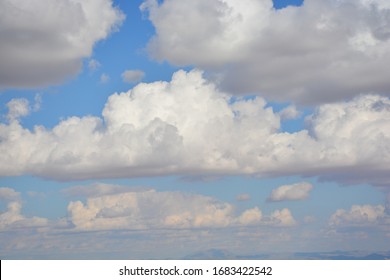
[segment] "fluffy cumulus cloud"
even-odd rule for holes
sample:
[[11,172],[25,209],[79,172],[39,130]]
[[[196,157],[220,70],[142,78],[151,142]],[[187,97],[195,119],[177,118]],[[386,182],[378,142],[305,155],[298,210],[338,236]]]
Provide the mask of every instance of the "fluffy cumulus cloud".
[[290,105],[279,112],[281,119],[287,120],[291,119],[295,119],[299,118],[302,114],[303,113],[298,110],[297,110],[296,106],[292,105]]
[[347,183],[364,182],[385,186],[389,182],[390,150],[388,144],[390,140],[390,99],[374,95],[360,96],[348,102],[321,105],[307,120],[309,129],[292,133],[280,132],[280,117],[261,97],[232,99],[203,78],[201,71],[195,70],[190,72],[180,71],[174,74],[170,82],[141,83],[127,92],[114,94],[109,97],[103,112],[103,118],[91,116],[81,117],[71,117],[62,121],[51,130],[37,125],[31,130],[25,128],[16,120],[0,125],[0,174],[4,176],[30,174],[62,180],[115,177],[126,177],[173,174],[192,175],[247,174],[269,176],[297,174],[311,176],[321,176],[325,179],[342,181]]
[[379,240],[383,240],[377,243],[381,246],[378,250],[383,247],[383,244],[387,244],[388,240],[385,240],[388,238],[390,231],[390,213],[387,205],[374,205],[366,204],[364,205],[352,205],[350,209],[338,209],[332,214],[328,220],[328,226],[325,232],[326,236],[332,238],[336,238],[346,243],[352,239],[359,240],[362,244],[367,243],[369,248],[371,248],[373,244]]
[[[166,59],[175,64],[182,65],[195,63],[207,66],[217,66],[230,62],[239,61],[245,57],[245,52],[250,50],[249,46],[253,40],[253,35],[267,26],[269,12],[272,7],[272,1],[260,1],[254,0],[238,1],[232,0],[214,1],[201,0],[196,2],[188,0],[182,1],[174,0],[164,1],[160,6],[156,0],[147,0],[141,6],[141,10],[148,11],[150,15],[150,19],[156,27],[156,35],[150,43],[149,49],[154,57],[160,59]],[[261,22],[257,19],[261,15]]]
[[292,214],[289,209],[285,208],[281,210],[276,210],[272,213],[271,217],[271,221],[276,223],[279,226],[293,226],[297,223],[292,215]]
[[285,185],[281,186],[274,190],[272,192],[268,199],[270,201],[275,201],[296,200],[303,200],[308,198],[310,192],[313,188],[313,187],[310,183],[304,182],[300,182],[302,183],[298,183],[290,185]]
[[133,230],[168,229],[213,228],[219,228],[243,226],[290,226],[296,223],[288,209],[277,210],[269,216],[264,216],[259,208],[246,209],[242,214],[236,214],[233,205],[225,202],[219,201],[207,196],[177,192],[161,192],[151,189],[131,189],[119,186],[103,185],[94,186],[82,186],[69,189],[68,193],[74,195],[82,195],[88,193],[86,202],[76,201],[70,202],[68,206],[68,218],[73,230],[80,230],[84,231],[95,230],[129,229]]
[[14,98],[7,103],[8,113],[6,117],[9,121],[12,121],[17,120],[22,117],[27,116],[30,112],[30,107],[29,102],[27,99],[23,98]]
[[[325,145],[319,148],[318,152],[322,161],[325,162],[335,161],[335,167],[329,169],[327,175],[324,174],[324,178],[329,178],[352,183],[356,183],[366,178],[375,182],[379,185],[388,186],[389,182],[388,172],[386,167],[390,158],[390,150],[387,144],[390,138],[390,99],[372,95],[365,95],[354,99],[352,102],[346,102],[324,105],[318,107],[315,114],[308,118],[310,125],[310,133],[316,139]],[[354,169],[354,176],[349,176],[345,169],[337,170],[341,165],[348,166],[347,170]]]
[[381,219],[385,217],[385,207],[382,205],[353,205],[350,210],[338,209],[331,217],[329,221],[330,225],[338,226],[359,225],[370,225],[379,223]]
[[298,7],[292,6],[279,10],[275,10],[271,0],[246,0],[242,1],[230,0],[202,0],[198,1],[184,0],[167,0],[162,2],[154,0],[146,0],[140,8],[149,13],[149,18],[157,30],[148,47],[151,56],[159,60],[165,60],[176,65],[196,65],[213,73],[222,86],[232,92],[241,94],[257,92],[269,99],[278,100],[291,100],[301,103],[317,103],[342,100],[344,98],[351,98],[357,94],[372,92],[390,94],[390,82],[386,74],[390,60],[390,5],[385,0],[308,0]]
[[31,228],[46,226],[48,222],[48,220],[44,218],[36,217],[26,217],[21,213],[22,207],[22,203],[19,195],[21,194],[10,188],[4,187],[0,187],[0,201],[2,200],[6,202],[7,206],[5,211],[0,212],[0,231]]
[[0,24],[1,28],[0,37],[0,88],[37,87],[59,82],[77,73],[82,65],[82,59],[91,56],[93,45],[98,41],[107,37],[124,19],[123,13],[113,6],[112,0],[33,0],[29,1],[17,0],[2,0],[0,4]]
[[167,258],[181,258],[191,252],[208,249],[212,247],[248,251],[255,253],[265,249],[271,251],[285,242],[291,243],[287,237],[297,231],[299,227],[290,228],[297,224],[287,208],[264,214],[258,207],[250,208],[238,211],[233,204],[207,196],[179,191],[158,191],[150,188],[115,185],[97,183],[92,185],[79,185],[61,190],[70,200],[65,217],[51,220],[35,217],[26,218],[23,214],[20,193],[10,188],[0,188],[0,202],[6,201],[5,211],[0,213],[0,230],[3,234],[0,240],[1,256],[8,258],[65,258],[92,259],[97,257],[96,252],[108,258],[151,258],[155,256]]
[[143,71],[139,70],[127,70],[123,72],[121,76],[122,76],[123,81],[127,83],[133,83],[138,82],[142,80],[145,74]]

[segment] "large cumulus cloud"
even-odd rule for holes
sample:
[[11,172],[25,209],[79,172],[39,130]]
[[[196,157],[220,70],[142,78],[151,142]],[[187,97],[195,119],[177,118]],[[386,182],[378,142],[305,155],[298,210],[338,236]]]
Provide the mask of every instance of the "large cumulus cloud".
[[270,176],[297,174],[353,183],[362,182],[385,185],[389,182],[390,151],[388,145],[390,138],[390,99],[376,95],[364,95],[347,102],[320,105],[307,119],[308,129],[292,133],[280,131],[281,121],[280,114],[276,112],[261,97],[234,99],[219,91],[214,84],[204,79],[200,71],[195,70],[190,72],[179,71],[173,75],[172,81],[140,84],[127,92],[114,94],[109,97],[102,114],[103,118],[91,116],[81,117],[71,117],[62,121],[51,130],[38,125],[32,130],[25,129],[16,118],[0,125],[0,174],[4,176],[30,174],[62,180],[116,177],[129,177],[174,174],[178,175],[239,174]]
[[159,4],[154,0],[148,0],[140,7],[149,13],[149,17],[157,32],[149,44],[149,52],[154,59],[165,60],[176,65],[194,65],[210,71],[226,90],[236,93],[258,93],[269,99],[310,104],[341,100],[363,93],[375,92],[390,94],[390,82],[386,74],[389,70],[390,54],[390,6],[387,1],[377,0],[307,0],[299,7],[288,7],[281,10],[273,9],[272,0],[247,0],[243,1],[227,0],[198,1],[182,0],[166,0]]
[[112,5],[112,0],[44,0],[17,1],[3,0],[0,3],[0,88],[40,87],[59,82],[77,73],[81,67],[82,59],[91,55],[94,44],[98,41],[107,37],[124,19],[123,13]]

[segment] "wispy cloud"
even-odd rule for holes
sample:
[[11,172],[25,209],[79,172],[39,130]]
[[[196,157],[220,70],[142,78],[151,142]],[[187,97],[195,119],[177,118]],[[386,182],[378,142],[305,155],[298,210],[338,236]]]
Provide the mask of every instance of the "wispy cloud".
[[110,76],[108,74],[104,73],[102,75],[101,73],[100,79],[100,83],[103,83],[104,84],[109,82],[110,78]]
[[239,194],[241,195],[236,196],[236,200],[239,201],[247,201],[251,199],[250,195],[245,193],[243,194]]

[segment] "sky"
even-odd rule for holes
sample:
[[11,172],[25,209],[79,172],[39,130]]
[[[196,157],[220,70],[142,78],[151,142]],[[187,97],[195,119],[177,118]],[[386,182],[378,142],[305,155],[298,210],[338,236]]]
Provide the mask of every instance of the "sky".
[[380,252],[390,250],[390,81],[388,77],[390,61],[390,3],[385,0],[307,0],[303,1],[237,0],[87,0],[0,0],[0,259],[175,259],[211,249],[225,250],[237,255],[257,255],[265,253],[352,251]]

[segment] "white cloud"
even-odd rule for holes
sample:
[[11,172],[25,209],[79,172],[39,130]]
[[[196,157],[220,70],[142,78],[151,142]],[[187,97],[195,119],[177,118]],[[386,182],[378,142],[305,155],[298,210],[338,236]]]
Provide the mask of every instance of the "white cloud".
[[30,114],[30,107],[29,102],[27,99],[23,98],[14,98],[7,103],[8,111],[7,118],[9,121],[13,121],[17,120],[22,117],[24,117]]
[[39,111],[41,107],[42,101],[42,95],[38,93],[36,95],[35,93],[34,100],[34,104],[32,110],[35,112]]
[[30,174],[62,180],[178,174],[183,175],[206,175],[247,174],[264,176],[291,175],[319,176],[324,179],[335,180],[348,183],[364,182],[384,186],[389,183],[390,150],[388,144],[390,140],[390,99],[376,95],[364,95],[347,102],[322,105],[318,107],[313,115],[307,118],[308,130],[302,130],[295,133],[280,132],[280,116],[260,97],[252,99],[239,98],[233,101],[230,96],[219,91],[214,84],[204,79],[200,71],[195,70],[190,72],[177,71],[170,82],[141,83],[127,92],[114,94],[109,97],[102,114],[103,118],[90,116],[82,117],[71,117],[62,121],[51,130],[38,125],[32,130],[24,129],[19,122],[0,124],[0,174],[4,176],[24,174]]
[[0,231],[10,230],[18,228],[35,227],[39,227],[44,226],[48,223],[47,219],[38,217],[27,218],[21,214],[22,204],[20,200],[20,195],[21,194],[10,188],[6,188],[2,187],[0,190],[0,199],[7,201],[7,207],[6,211],[0,213]]
[[249,209],[245,211],[240,215],[239,219],[239,223],[243,225],[258,225],[260,222],[262,218],[262,213],[260,209],[256,207],[255,208]]
[[304,182],[300,182],[302,183],[298,183],[290,185],[285,185],[281,186],[274,190],[272,192],[269,198],[267,199],[270,201],[275,201],[296,200],[304,200],[308,198],[310,192],[313,188],[313,187],[310,183]]
[[[105,185],[89,186],[90,190],[85,204],[80,201],[69,202],[68,213],[69,220],[74,227],[73,230],[97,230],[130,229],[144,230],[149,229],[164,229],[171,228],[178,229],[201,228],[218,228],[255,225],[282,226],[290,226],[294,224],[294,219],[288,209],[274,212],[270,217],[263,217],[262,212],[257,208],[248,209],[239,215],[235,215],[233,205],[225,202],[215,200],[210,197],[180,192],[159,192],[155,190],[129,189],[125,187]],[[69,190],[74,194],[85,194],[85,189],[80,187]]]
[[8,109],[8,114],[7,112],[6,118],[9,122],[18,121],[23,117],[29,116],[28,115],[32,112],[36,112],[40,110],[41,105],[42,101],[41,94],[36,94],[34,98],[34,104],[30,106],[30,101],[25,98],[14,98],[9,101],[6,105]]
[[16,192],[14,189],[5,187],[0,187],[0,198],[1,200],[10,201],[15,201],[20,200],[20,193]]
[[290,105],[279,112],[279,114],[282,120],[283,119],[287,120],[290,119],[295,119],[301,116],[302,114],[302,112],[298,111],[296,107],[294,105]]
[[38,87],[60,82],[67,78],[76,74],[82,66],[82,59],[89,57],[96,42],[105,38],[120,25],[124,18],[124,14],[112,5],[112,0],[43,0],[32,0],[28,1],[18,0],[5,0],[0,2],[0,14],[2,31],[0,35],[0,88],[11,88]]
[[141,10],[150,12],[150,19],[156,27],[156,37],[150,42],[149,49],[154,57],[161,60],[166,59],[178,65],[183,65],[195,63],[207,66],[215,66],[227,63],[240,61],[251,48],[248,48],[253,41],[253,35],[262,30],[268,23],[268,18],[273,1],[246,0],[245,2],[232,0],[214,1],[202,0],[193,2],[189,0],[179,1],[166,1],[159,6],[155,0],[147,0],[141,6]]
[[[373,95],[365,95],[354,99],[350,102],[345,102],[323,105],[317,108],[316,113],[312,116],[308,118],[310,125],[310,132],[313,136],[322,146],[318,151],[320,155],[321,161],[325,164],[332,161],[336,163],[333,168],[329,168],[329,173],[323,176],[324,179],[340,180],[349,183],[355,183],[361,181],[364,177],[370,181],[375,181],[377,184],[386,186],[389,182],[387,167],[390,157],[390,150],[387,144],[390,138],[390,99],[384,98]],[[354,170],[355,175],[349,174],[348,169]],[[347,168],[337,170],[340,166],[344,166]]]
[[368,0],[317,0],[305,1],[301,7],[290,7],[280,10],[273,10],[271,0],[258,1],[254,0],[237,1],[233,0],[173,0],[161,2],[148,0],[141,6],[142,10],[149,12],[149,17],[156,29],[156,33],[149,43],[149,51],[152,57],[178,65],[194,65],[208,70],[215,75],[225,89],[238,94],[258,93],[269,99],[280,101],[292,101],[302,103],[319,103],[342,100],[362,93],[377,92],[390,94],[390,81],[386,75],[390,59],[390,19],[388,15],[390,7],[385,0]]
[[[382,205],[353,205],[350,210],[339,209],[330,217],[329,222],[330,227],[339,227],[337,228],[356,226],[354,227],[369,226],[377,226],[377,227],[390,224],[390,217],[385,211],[385,207]],[[385,227],[382,228],[386,231]]]
[[123,72],[121,76],[124,82],[129,83],[135,83],[141,81],[145,75],[145,74],[143,71],[139,70],[127,70]]
[[98,257],[113,258],[150,258],[158,256],[160,258],[180,258],[197,249],[201,250],[213,247],[227,248],[244,252],[249,249],[256,253],[264,249],[273,250],[286,240],[286,233],[292,233],[300,228],[291,229],[291,213],[285,209],[266,215],[257,207],[238,212],[234,205],[211,197],[191,193],[167,191],[159,191],[142,187],[111,185],[98,183],[93,185],[77,186],[63,190],[65,194],[81,198],[82,202],[76,199],[68,204],[68,216],[57,220],[48,220],[36,217],[27,218],[22,215],[21,205],[17,199],[20,194],[9,188],[0,188],[0,195],[8,199],[8,208],[0,218],[0,231],[8,232],[0,240],[0,256],[10,258],[29,258],[90,259]]
[[100,62],[95,59],[91,59],[90,61],[89,59],[88,66],[89,70],[93,72],[94,71],[96,71],[99,67],[100,69],[101,65]]
[[109,194],[88,198],[85,205],[79,201],[71,202],[68,207],[68,215],[71,222],[77,230],[128,229],[143,229],[174,228],[225,227],[231,223],[233,207],[226,203],[217,202],[208,197],[193,195],[188,195],[177,192],[157,192],[154,190],[146,191],[126,192],[119,194]]
[[293,226],[297,224],[289,209],[285,208],[281,210],[275,210],[271,215],[271,221],[278,226]]
[[100,77],[100,83],[105,83],[109,82],[110,78],[110,76],[108,74],[104,73],[102,73]]

